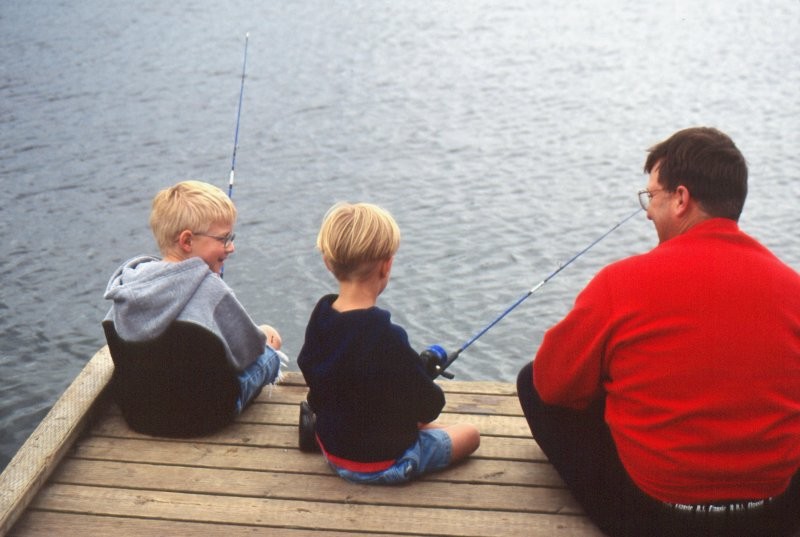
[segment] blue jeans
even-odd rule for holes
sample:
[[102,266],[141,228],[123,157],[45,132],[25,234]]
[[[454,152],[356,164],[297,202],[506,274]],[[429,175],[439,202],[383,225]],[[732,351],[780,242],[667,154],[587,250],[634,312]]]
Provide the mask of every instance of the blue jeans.
[[442,429],[420,429],[417,441],[402,454],[389,469],[376,472],[366,473],[351,471],[340,467],[328,461],[333,470],[341,477],[350,482],[364,484],[389,485],[404,483],[424,474],[443,469],[449,465],[451,460],[452,442],[447,432]]
[[237,414],[240,414],[243,410],[260,392],[263,387],[268,384],[274,383],[280,371],[280,360],[278,354],[271,348],[267,346],[264,353],[254,362],[238,375],[237,379],[240,385],[240,394],[237,400],[236,409]]

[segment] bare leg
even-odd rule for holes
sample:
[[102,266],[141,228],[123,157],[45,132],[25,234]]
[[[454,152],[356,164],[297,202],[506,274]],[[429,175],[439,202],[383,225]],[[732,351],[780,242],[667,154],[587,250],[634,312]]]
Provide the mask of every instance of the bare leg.
[[420,429],[431,428],[443,429],[450,437],[452,444],[451,462],[455,463],[467,457],[475,451],[480,446],[480,435],[478,430],[474,426],[467,424],[460,424],[445,426],[434,423],[421,425]]

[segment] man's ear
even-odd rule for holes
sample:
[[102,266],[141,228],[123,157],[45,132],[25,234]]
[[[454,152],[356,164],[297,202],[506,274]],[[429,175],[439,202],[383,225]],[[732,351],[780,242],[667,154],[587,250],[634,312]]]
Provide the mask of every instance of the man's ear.
[[684,185],[680,185],[676,188],[674,200],[674,208],[677,215],[681,216],[685,214],[689,211],[691,203],[696,203],[696,200],[693,199],[689,190]]

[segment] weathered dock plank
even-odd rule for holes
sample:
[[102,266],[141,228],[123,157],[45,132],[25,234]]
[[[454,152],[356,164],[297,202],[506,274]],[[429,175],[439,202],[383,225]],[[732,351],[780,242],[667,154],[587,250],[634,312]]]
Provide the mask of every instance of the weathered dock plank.
[[130,431],[114,405],[104,401],[83,435],[69,434],[48,466],[49,479],[40,478],[23,502],[31,502],[8,534],[18,537],[50,535],[78,536],[95,535],[285,535],[289,537],[329,537],[345,535],[506,536],[598,536],[602,534],[587,520],[531,437],[510,383],[441,381],[447,393],[447,405],[440,422],[474,422],[482,432],[481,448],[462,464],[397,488],[350,484],[333,475],[320,455],[300,452],[297,446],[298,404],[308,392],[299,373],[290,373],[284,383],[262,394],[238,421],[224,430],[202,438],[180,440],[155,438]]
[[108,349],[104,347],[97,352],[51,409],[44,420],[36,428],[0,475],[0,536],[6,534],[56,466],[86,424],[111,377],[113,365]]
[[[271,528],[327,529],[355,533],[366,533],[386,531],[414,535],[433,535],[476,537],[480,536],[581,535],[588,527],[583,517],[562,515],[475,509],[438,508],[421,505],[409,506],[319,501],[287,500],[265,497],[180,493],[150,490],[143,494],[141,490],[128,488],[102,488],[64,484],[48,484],[37,497],[31,507],[66,512],[85,512],[98,515],[141,517],[178,521],[199,521]],[[408,487],[395,487],[395,494],[413,494],[414,490],[402,490]]]

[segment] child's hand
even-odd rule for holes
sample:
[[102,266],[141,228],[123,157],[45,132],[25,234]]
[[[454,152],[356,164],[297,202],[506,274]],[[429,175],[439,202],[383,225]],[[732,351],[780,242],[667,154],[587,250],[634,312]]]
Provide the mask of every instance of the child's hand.
[[282,343],[280,335],[274,328],[269,325],[264,324],[260,326],[260,327],[266,336],[266,342],[269,346],[275,350],[280,350]]

